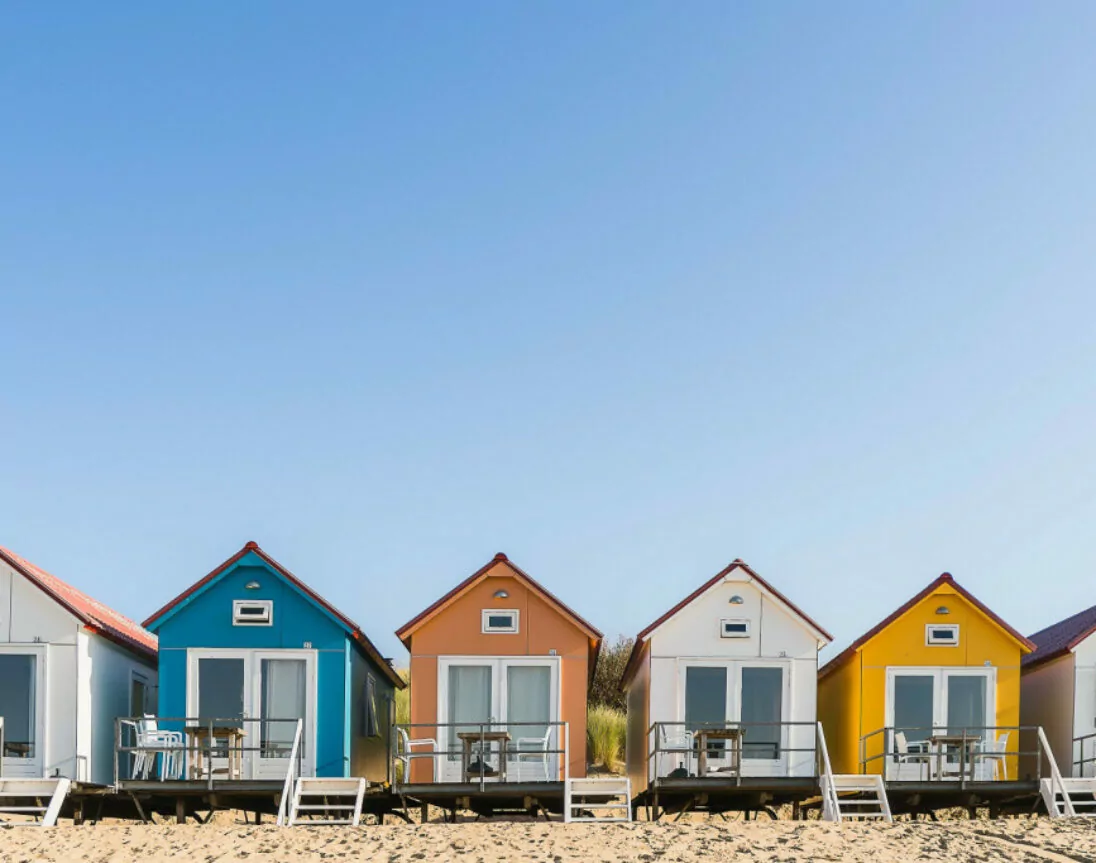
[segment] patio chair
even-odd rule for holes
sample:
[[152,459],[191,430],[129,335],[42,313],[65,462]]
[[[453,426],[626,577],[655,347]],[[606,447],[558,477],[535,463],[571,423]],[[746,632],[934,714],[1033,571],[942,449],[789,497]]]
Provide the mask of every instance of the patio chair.
[[931,764],[931,755],[921,750],[921,744],[915,743],[912,748],[904,732],[898,730],[894,735],[895,760],[899,765],[910,763],[921,765],[918,771],[920,779],[922,773],[927,772]]
[[155,717],[148,715],[139,720],[122,720],[121,724],[132,729],[136,748],[132,770],[134,779],[147,779],[155,769],[158,755],[160,758],[160,780],[177,778],[181,764],[179,758],[183,753],[183,736],[182,732],[158,730]]
[[[403,781],[406,783],[410,781],[412,760],[418,758],[430,758],[432,767],[432,781],[437,782],[437,756],[440,751],[436,739],[432,738],[424,738],[410,739],[406,729],[397,727],[400,744],[400,748],[397,752],[397,760],[403,764]],[[417,746],[430,746],[430,752],[417,752],[413,750]]]
[[539,761],[543,765],[544,781],[550,781],[549,755],[548,751],[553,727],[548,726],[543,737],[517,738],[515,755],[519,766],[525,761]]
[[978,759],[984,765],[992,764],[992,778],[995,782],[1000,777],[1007,782],[1007,747],[1011,732],[1004,731],[994,740],[987,740],[982,743]]
[[658,748],[659,752],[657,770],[657,775],[661,777],[667,775],[663,768],[662,761],[663,757],[668,755],[683,754],[685,758],[685,765],[674,770],[683,769],[685,774],[690,775],[690,762],[696,753],[694,745],[694,736],[692,732],[682,727],[676,726],[671,729],[665,724],[658,724]]

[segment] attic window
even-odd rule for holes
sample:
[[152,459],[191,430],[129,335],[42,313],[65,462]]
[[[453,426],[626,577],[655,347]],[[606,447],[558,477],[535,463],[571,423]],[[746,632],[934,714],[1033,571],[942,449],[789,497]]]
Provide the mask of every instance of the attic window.
[[956,646],[959,642],[959,626],[955,624],[944,625],[940,624],[928,624],[926,627],[926,645],[933,646]]
[[491,633],[518,633],[519,614],[518,610],[483,609],[482,614],[482,632],[486,634]]
[[233,626],[272,626],[272,600],[233,600]]
[[722,619],[720,625],[720,636],[723,638],[748,638],[750,634],[750,621],[746,619]]

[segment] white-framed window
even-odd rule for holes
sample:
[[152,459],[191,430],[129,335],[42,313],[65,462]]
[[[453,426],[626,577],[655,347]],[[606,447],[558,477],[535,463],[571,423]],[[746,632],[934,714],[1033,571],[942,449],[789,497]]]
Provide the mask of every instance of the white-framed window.
[[482,633],[486,634],[493,633],[517,633],[519,629],[519,610],[483,609],[482,614]]
[[959,624],[926,624],[926,645],[931,646],[957,646],[959,643]]
[[271,626],[273,614],[273,600],[233,600],[233,626]]
[[720,622],[720,638],[748,638],[750,634],[750,621],[747,619],[722,619]]

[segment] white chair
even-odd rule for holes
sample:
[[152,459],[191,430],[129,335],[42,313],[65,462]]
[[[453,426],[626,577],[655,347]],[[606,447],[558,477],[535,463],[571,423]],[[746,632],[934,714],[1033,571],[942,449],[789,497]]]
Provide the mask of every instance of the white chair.
[[161,756],[160,780],[178,777],[184,745],[183,732],[158,730],[155,718],[150,715],[146,715],[138,721],[122,720],[122,724],[132,729],[136,747],[133,764],[133,779],[147,779],[156,768],[157,756]]
[[918,779],[922,778],[926,767],[931,764],[932,755],[921,750],[921,744],[917,743],[911,745],[903,731],[896,731],[894,735],[895,760],[899,766],[899,774],[901,774],[901,765],[909,763],[918,764]]
[[[432,781],[437,782],[438,757],[439,749],[436,739],[426,738],[410,739],[406,728],[396,727],[401,748],[397,751],[397,758],[403,766],[403,783],[410,783],[411,771],[411,761],[416,758],[430,758],[432,767]],[[430,746],[430,752],[414,752],[414,746]]]
[[517,738],[515,755],[519,768],[524,761],[541,761],[545,781],[550,781],[549,752],[549,745],[553,727],[548,726],[543,737],[523,738]]
[[681,726],[675,726],[671,727],[661,722],[658,726],[658,746],[659,752],[657,770],[658,777],[665,777],[667,773],[662,762],[664,757],[685,754],[685,759],[684,769],[689,773],[691,760],[696,754],[694,746],[694,733]]
[[[994,740],[987,740],[983,742],[978,759],[982,764],[978,766],[992,764],[992,778],[995,782],[999,777],[1007,781],[1007,747],[1011,732],[1005,730]],[[989,778],[984,776],[980,778]]]

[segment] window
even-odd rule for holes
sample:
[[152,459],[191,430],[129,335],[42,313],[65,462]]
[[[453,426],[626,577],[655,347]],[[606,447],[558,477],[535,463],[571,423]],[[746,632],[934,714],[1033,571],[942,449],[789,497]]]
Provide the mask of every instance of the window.
[[37,656],[26,654],[0,654],[0,679],[5,682],[0,688],[0,715],[3,719],[3,758],[32,759],[36,757]]
[[956,646],[959,642],[959,626],[955,624],[944,625],[938,624],[928,624],[926,627],[926,644],[930,646]]
[[482,613],[482,633],[518,633],[519,614],[518,610],[499,610],[485,609]]
[[272,600],[233,600],[233,626],[272,626]]
[[148,682],[145,677],[134,672],[131,676],[130,705],[130,717],[137,717],[145,715],[153,707],[150,703]]
[[722,638],[749,638],[750,630],[749,620],[743,619],[725,619],[721,621],[720,634]]
[[376,682],[373,676],[367,675],[365,688],[364,705],[364,737],[377,737],[381,736],[376,699]]

